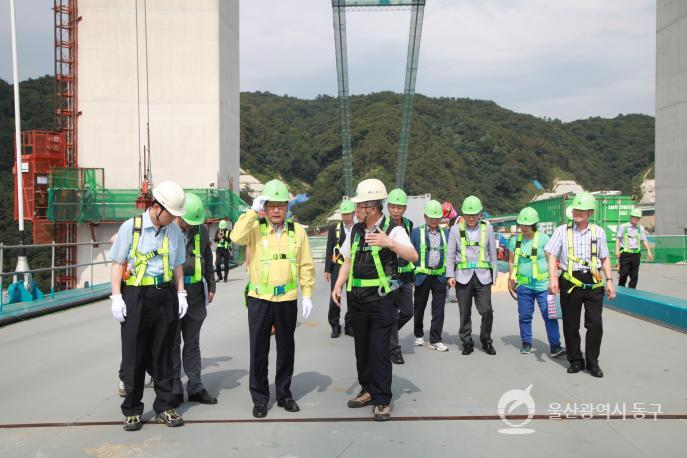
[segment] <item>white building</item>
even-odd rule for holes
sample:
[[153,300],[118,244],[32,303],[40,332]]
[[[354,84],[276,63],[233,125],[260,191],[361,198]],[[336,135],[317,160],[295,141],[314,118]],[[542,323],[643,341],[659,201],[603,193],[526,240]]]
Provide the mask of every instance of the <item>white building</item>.
[[[150,145],[153,183],[172,179],[186,188],[231,188],[238,194],[239,181],[239,0],[148,0],[144,3],[125,0],[79,1],[78,46],[78,105],[80,113],[78,132],[78,166],[88,168],[104,168],[105,188],[139,189],[139,161],[145,146]],[[78,241],[109,240],[120,224],[101,223],[97,225],[83,224],[78,225]],[[109,269],[104,265],[95,269],[94,284],[109,281]],[[77,288],[90,280],[90,271],[81,268],[77,275]],[[90,249],[82,248],[77,251],[77,262],[91,262]],[[108,247],[103,245],[92,254],[94,261],[104,260]]]

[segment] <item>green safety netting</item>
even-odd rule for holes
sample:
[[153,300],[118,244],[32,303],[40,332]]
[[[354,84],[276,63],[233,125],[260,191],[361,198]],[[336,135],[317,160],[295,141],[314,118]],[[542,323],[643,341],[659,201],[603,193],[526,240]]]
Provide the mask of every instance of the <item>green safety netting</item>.
[[[51,222],[84,222],[123,221],[140,213],[142,209],[136,208],[136,200],[140,192],[135,189],[111,189],[103,187],[103,169],[80,169],[58,168],[51,172],[49,184],[47,217]],[[228,218],[233,221],[237,220],[240,214],[246,210],[247,206],[236,193],[228,189],[211,189],[185,189],[201,198],[206,209],[206,219],[213,220]]]

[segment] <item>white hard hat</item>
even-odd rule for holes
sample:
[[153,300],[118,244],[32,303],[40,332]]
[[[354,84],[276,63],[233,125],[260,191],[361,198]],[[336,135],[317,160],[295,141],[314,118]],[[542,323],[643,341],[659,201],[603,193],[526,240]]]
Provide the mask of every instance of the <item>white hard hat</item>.
[[356,194],[351,200],[354,203],[381,200],[386,199],[388,195],[384,184],[379,179],[367,179],[362,181],[357,185]]
[[154,187],[152,193],[155,200],[174,216],[182,216],[184,213],[185,194],[182,188],[176,183],[172,181],[164,181]]

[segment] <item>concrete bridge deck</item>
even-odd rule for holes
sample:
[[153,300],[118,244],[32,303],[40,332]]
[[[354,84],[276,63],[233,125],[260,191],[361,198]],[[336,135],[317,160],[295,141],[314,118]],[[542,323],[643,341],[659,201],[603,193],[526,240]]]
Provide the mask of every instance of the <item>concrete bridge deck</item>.
[[[412,327],[408,324],[400,333],[407,364],[394,367],[392,421],[384,423],[371,422],[369,409],[347,409],[346,402],[357,390],[352,337],[330,338],[327,320],[327,290],[319,264],[314,314],[297,328],[296,361],[292,389],[302,411],[292,415],[273,405],[264,421],[251,416],[252,403],[248,391],[248,349],[246,313],[240,296],[246,279],[242,267],[231,271],[229,283],[220,283],[201,335],[204,383],[211,393],[219,396],[219,404],[212,406],[185,403],[179,408],[188,425],[173,429],[148,422],[139,433],[122,432],[116,376],[120,355],[119,330],[110,313],[108,300],[0,328],[0,457],[42,456],[292,456],[315,457],[342,456],[604,456],[683,456],[687,446],[687,335],[608,309],[604,311],[605,332],[600,363],[606,375],[598,380],[586,373],[566,374],[567,361],[550,359],[542,319],[534,317],[534,354],[520,355],[516,304],[507,293],[494,293],[495,320],[493,334],[497,356],[489,356],[479,350],[466,358],[458,351],[458,304],[447,302],[444,341],[451,350],[444,354],[413,345]],[[536,417],[525,427],[534,431],[527,435],[502,434],[506,426],[497,416],[497,403],[505,392],[530,386]],[[567,407],[579,417],[593,403],[595,419],[552,419],[551,403]],[[657,419],[634,419],[641,409],[661,413]],[[152,390],[145,390],[146,418],[152,418]],[[598,410],[598,405],[609,405],[616,415],[607,420]],[[640,286],[651,281],[652,273],[641,273]],[[270,377],[274,375],[274,358],[271,354]],[[527,414],[522,407],[512,414]]]

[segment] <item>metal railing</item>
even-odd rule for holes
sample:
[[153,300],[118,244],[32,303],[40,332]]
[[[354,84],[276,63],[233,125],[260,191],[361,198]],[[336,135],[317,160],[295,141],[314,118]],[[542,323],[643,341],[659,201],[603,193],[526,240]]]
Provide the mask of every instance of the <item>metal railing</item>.
[[[98,261],[93,261],[94,249],[101,245],[111,245],[113,242],[109,241],[91,242],[63,243],[37,244],[25,245],[6,245],[0,241],[0,313],[4,302],[4,281],[5,277],[14,276],[18,277],[27,274],[50,272],[50,297],[53,301],[55,297],[55,272],[59,271],[84,267],[90,267],[90,276],[88,287],[93,291],[94,283],[94,269],[95,265],[110,264],[110,260]],[[50,248],[50,267],[42,267],[29,269],[25,271],[5,271],[4,266],[6,252],[14,250],[18,251],[22,249],[29,250]],[[56,266],[56,252],[58,248],[75,247],[82,247],[88,245],[90,252],[90,256],[91,262]]]

